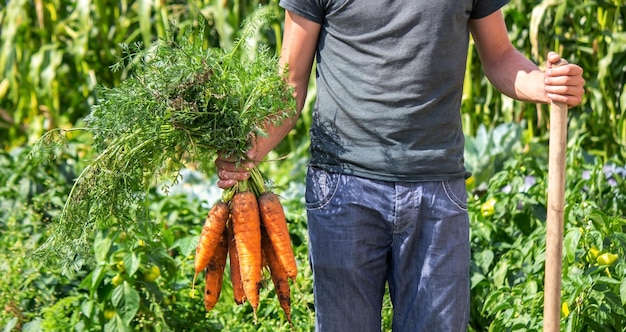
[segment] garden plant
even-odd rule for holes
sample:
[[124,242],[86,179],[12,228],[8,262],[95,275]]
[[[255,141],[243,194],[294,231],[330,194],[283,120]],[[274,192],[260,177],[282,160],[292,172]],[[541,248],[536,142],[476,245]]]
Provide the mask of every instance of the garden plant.
[[[177,43],[201,30],[201,48],[231,50],[236,45],[246,20],[262,9],[273,13],[256,34],[245,39],[251,54],[281,50],[283,14],[276,0],[111,1],[107,0],[13,0],[0,3],[0,328],[4,331],[313,331],[314,314],[311,271],[308,263],[306,214],[304,208],[304,178],[308,155],[308,129],[315,88],[311,87],[305,109],[295,129],[258,167],[283,204],[299,274],[291,282],[291,323],[279,303],[269,273],[263,272],[257,315],[249,304],[235,305],[232,285],[225,281],[217,304],[208,312],[197,289],[204,289],[203,277],[194,282],[195,249],[209,208],[223,197],[210,163],[183,162],[175,177],[159,178],[150,173],[151,180],[140,186],[142,195],[120,211],[130,211],[88,228],[78,228],[72,239],[82,239],[72,250],[60,252],[62,260],[36,255],[55,234],[76,181],[101,150],[101,137],[80,129],[90,126],[89,114],[99,106],[101,92],[121,86],[136,74],[142,58],[130,55],[122,62],[133,65],[112,68],[125,55],[124,48],[135,45],[148,49],[164,41]],[[555,50],[585,69],[586,95],[582,105],[569,111],[563,249],[561,331],[626,331],[626,69],[626,7],[621,0],[512,0],[503,10],[513,43],[525,54],[541,65],[548,50]],[[542,331],[549,118],[548,106],[516,102],[495,91],[482,74],[477,53],[470,44],[462,109],[464,130],[466,134],[466,164],[473,176],[467,179],[472,244],[470,331]],[[42,153],[35,144],[51,130],[63,134],[63,141]],[[383,330],[391,330],[391,300],[384,298]],[[86,209],[77,222],[92,215]],[[224,277],[232,272],[227,264]]]

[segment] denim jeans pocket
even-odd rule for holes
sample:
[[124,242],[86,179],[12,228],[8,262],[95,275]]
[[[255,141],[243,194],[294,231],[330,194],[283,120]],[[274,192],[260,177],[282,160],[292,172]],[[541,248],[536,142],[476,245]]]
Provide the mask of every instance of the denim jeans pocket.
[[464,211],[468,209],[467,202],[467,192],[465,182],[463,179],[456,179],[458,180],[442,181],[443,189],[445,193],[449,200],[453,203],[460,209]]
[[321,169],[312,166],[308,168],[306,182],[305,200],[307,209],[311,210],[323,208],[333,197],[338,187],[341,175],[337,173],[331,173]]

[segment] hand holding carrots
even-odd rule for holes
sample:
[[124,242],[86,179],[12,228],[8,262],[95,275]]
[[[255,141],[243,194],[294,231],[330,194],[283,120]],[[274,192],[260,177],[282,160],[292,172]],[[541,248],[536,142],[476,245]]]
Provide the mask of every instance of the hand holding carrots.
[[219,178],[217,182],[217,186],[222,189],[229,189],[236,185],[238,182],[247,180],[250,176],[250,169],[253,169],[256,165],[252,161],[244,162],[238,162],[233,158],[228,158],[221,154],[220,153],[215,161],[217,172]]
[[287,133],[293,125],[293,122],[287,121],[287,124],[266,123],[264,130],[275,134],[264,136],[255,136],[250,141],[250,147],[244,156],[229,156],[219,152],[215,162],[217,169],[217,174],[219,178],[217,184],[218,188],[228,189],[238,184],[239,182],[247,180],[251,176],[250,171],[255,168],[258,163],[263,160],[268,153],[276,146]]

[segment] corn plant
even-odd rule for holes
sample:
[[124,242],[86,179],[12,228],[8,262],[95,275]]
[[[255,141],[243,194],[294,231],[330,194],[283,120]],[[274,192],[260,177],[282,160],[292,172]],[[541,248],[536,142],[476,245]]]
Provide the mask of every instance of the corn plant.
[[[605,160],[616,155],[626,157],[626,85],[626,73],[624,69],[626,65],[626,7],[621,0],[598,1],[584,0],[572,1],[554,0],[531,1],[527,0],[512,0],[503,10],[513,43],[521,52],[540,65],[544,64],[546,54],[551,50],[557,51],[569,61],[580,65],[585,69],[586,92],[583,104],[570,112],[570,130],[584,132],[588,135],[581,143],[587,149]],[[464,131],[472,136],[481,124],[492,127],[502,122],[527,122],[527,136],[542,139],[547,139],[548,111],[547,105],[535,105],[514,101],[498,92],[487,82],[482,73],[478,56],[472,46],[468,59],[468,66],[463,101]]]
[[[67,128],[73,126],[89,112],[89,107],[95,103],[95,90],[97,86],[116,86],[127,76],[126,72],[112,72],[109,67],[118,61],[121,53],[120,45],[140,42],[147,47],[157,39],[166,39],[169,34],[180,33],[191,27],[197,27],[199,16],[205,16],[210,24],[205,35],[207,46],[228,48],[232,46],[237,32],[245,18],[257,9],[260,1],[244,1],[200,0],[183,2],[138,0],[133,1],[89,0],[85,1],[67,0],[36,1],[17,0],[0,3],[0,147],[7,150],[19,145],[30,144],[48,130],[60,127]],[[282,38],[280,22],[282,15],[277,6],[277,1],[272,1],[277,17],[273,23],[271,33],[256,36],[257,40],[273,45]],[[170,27],[173,21],[179,30],[172,31]]]

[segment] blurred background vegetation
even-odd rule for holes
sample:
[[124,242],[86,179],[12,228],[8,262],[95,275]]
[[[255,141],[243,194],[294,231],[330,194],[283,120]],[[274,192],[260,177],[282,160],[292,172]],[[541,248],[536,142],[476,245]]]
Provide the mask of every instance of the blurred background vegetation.
[[[112,73],[109,67],[120,57],[120,43],[141,42],[148,45],[157,38],[164,38],[171,33],[170,24],[174,23],[181,30],[198,25],[199,14],[210,19],[211,29],[207,30],[206,45],[229,47],[243,19],[259,5],[276,6],[276,21],[261,41],[274,47],[280,46],[282,14],[275,1],[241,0],[168,1],[50,0],[13,0],[2,5],[0,13],[1,30],[0,75],[0,146],[6,150],[31,142],[51,128],[72,126],[88,112],[95,99],[95,89],[98,85],[116,86],[128,73]],[[584,67],[587,84],[586,98],[583,105],[572,111],[572,129],[584,131],[587,137],[582,143],[592,151],[605,156],[626,155],[625,87],[626,35],[623,22],[625,7],[619,0],[599,1],[542,1],[514,0],[503,9],[511,37],[516,47],[538,64],[542,64],[548,51],[555,50],[567,59]],[[528,135],[540,136],[546,133],[546,107],[515,102],[499,95],[483,78],[477,55],[472,49],[468,62],[468,72],[463,103],[464,122],[467,134],[474,134],[481,123],[490,127],[503,122],[526,122]]]
[[[154,224],[127,234],[113,228],[94,235],[94,251],[98,254],[98,265],[85,267],[74,276],[66,276],[53,266],[44,266],[24,256],[40,244],[63,203],[75,177],[91,154],[89,136],[73,135],[66,150],[57,152],[49,165],[29,163],[28,152],[33,143],[51,128],[77,128],[95,103],[99,86],[115,87],[132,73],[110,69],[122,54],[120,44],[147,44],[197,26],[200,15],[206,17],[210,27],[205,30],[207,47],[230,47],[244,19],[261,6],[272,6],[277,16],[256,41],[280,50],[283,14],[276,0],[13,0],[0,2],[0,295],[0,325],[6,330],[159,330],[258,330],[277,331],[290,329],[276,304],[270,304],[271,291],[266,292],[265,318],[253,326],[250,311],[227,300],[207,315],[199,299],[188,295],[192,267],[189,258],[208,203],[220,195],[213,186],[214,174],[190,174],[181,187],[164,197],[156,187],[151,197]],[[586,94],[582,105],[570,111],[568,182],[571,187],[568,201],[568,253],[564,283],[566,308],[562,324],[570,331],[626,331],[626,291],[624,255],[626,215],[625,159],[626,155],[626,7],[622,0],[512,0],[503,10],[514,46],[541,66],[550,49],[585,68]],[[544,181],[549,119],[548,106],[517,102],[501,95],[485,80],[476,51],[470,47],[462,108],[464,128],[467,135],[466,162],[475,175],[468,184],[474,225],[472,297],[472,331],[538,330],[540,323],[541,253],[518,250],[524,244],[535,243],[537,249],[546,248],[541,239],[545,185]],[[313,313],[306,253],[306,227],[302,201],[310,116],[306,110],[299,124],[270,158],[289,157],[284,161],[263,165],[282,191],[301,268],[294,304],[295,330],[311,330]],[[588,252],[621,254],[611,266],[599,266]],[[163,273],[154,280],[146,280],[145,274],[157,265]],[[137,264],[132,270],[120,269],[120,260]],[[316,99],[312,81],[307,108]],[[122,284],[112,281],[119,273],[125,278]],[[389,327],[390,317],[386,314],[384,324]]]
[[[230,47],[243,19],[260,5],[276,6],[276,20],[260,41],[275,47],[280,46],[283,14],[276,1],[240,0],[167,1],[51,0],[12,0],[0,6],[1,37],[0,68],[0,145],[4,150],[30,143],[52,127],[72,127],[84,116],[95,101],[95,89],[98,85],[115,86],[129,73],[114,73],[109,68],[121,54],[120,43],[141,43],[148,45],[157,38],[164,38],[171,33],[170,25],[174,23],[179,30],[197,26],[199,14],[209,18],[211,29],[207,29],[207,46]],[[626,155],[625,87],[626,77],[626,33],[624,29],[625,5],[620,1],[514,0],[503,9],[514,45],[536,63],[543,64],[548,51],[555,50],[571,62],[579,63],[585,70],[587,93],[583,105],[573,110],[571,128],[585,132],[586,138],[581,142],[589,150],[606,157]],[[471,48],[463,104],[464,123],[467,134],[473,135],[481,124],[491,127],[504,122],[525,122],[528,136],[545,136],[548,121],[546,107],[516,102],[500,95],[484,80],[476,52]]]

